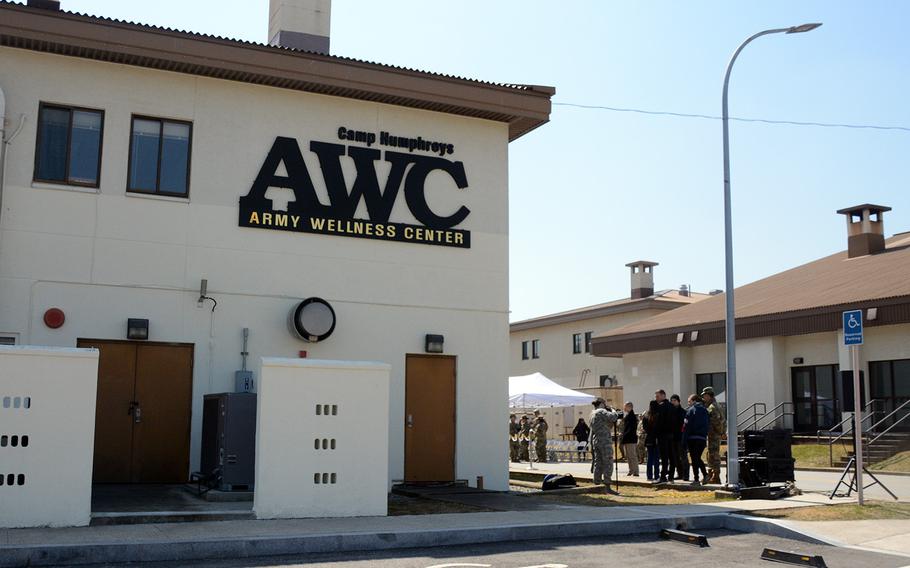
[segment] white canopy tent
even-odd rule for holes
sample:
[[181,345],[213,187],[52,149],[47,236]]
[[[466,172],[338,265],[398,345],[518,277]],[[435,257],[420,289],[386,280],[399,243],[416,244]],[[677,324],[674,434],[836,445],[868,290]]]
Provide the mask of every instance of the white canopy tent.
[[509,377],[509,409],[523,409],[549,407],[557,407],[572,406],[591,403],[595,397],[591,395],[569,389],[554,382],[539,372],[528,375]]

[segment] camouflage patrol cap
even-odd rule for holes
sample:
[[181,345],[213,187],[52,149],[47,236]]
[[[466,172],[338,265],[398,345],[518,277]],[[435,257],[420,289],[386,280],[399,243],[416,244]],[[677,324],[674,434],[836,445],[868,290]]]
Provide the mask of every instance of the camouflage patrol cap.
[[709,395],[713,397],[715,396],[715,393],[712,387],[708,386],[703,389],[701,393],[702,396]]
[[606,401],[602,398],[601,397],[597,397],[592,401],[592,405],[595,406],[602,405],[606,405]]

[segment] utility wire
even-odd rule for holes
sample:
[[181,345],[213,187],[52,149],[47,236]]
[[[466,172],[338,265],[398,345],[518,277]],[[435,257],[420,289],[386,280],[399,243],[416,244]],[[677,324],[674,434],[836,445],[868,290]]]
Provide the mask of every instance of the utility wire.
[[[874,130],[910,132],[910,127],[902,126],[873,125],[865,124],[828,123],[820,122],[797,121],[734,117],[729,117],[729,120],[733,121],[779,125],[804,126],[830,128],[865,129]],[[589,109],[657,116],[665,116],[683,118],[692,118],[712,120],[722,120],[721,116],[665,111],[658,111],[634,108],[627,108],[598,105],[590,105],[562,102],[553,102],[553,106],[561,106],[585,109]]]

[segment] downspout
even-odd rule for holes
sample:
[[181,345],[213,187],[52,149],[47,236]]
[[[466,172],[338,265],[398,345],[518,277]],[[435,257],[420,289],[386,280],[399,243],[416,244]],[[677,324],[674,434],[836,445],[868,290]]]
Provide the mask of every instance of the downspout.
[[5,163],[7,147],[11,144],[13,140],[19,133],[24,125],[25,115],[22,115],[16,128],[12,133],[7,136],[6,119],[6,102],[3,90],[0,87],[0,222],[2,222],[2,211],[3,194],[5,179]]
[[0,221],[2,221],[2,202],[5,173],[6,125],[5,100],[5,96],[1,87],[0,90]]

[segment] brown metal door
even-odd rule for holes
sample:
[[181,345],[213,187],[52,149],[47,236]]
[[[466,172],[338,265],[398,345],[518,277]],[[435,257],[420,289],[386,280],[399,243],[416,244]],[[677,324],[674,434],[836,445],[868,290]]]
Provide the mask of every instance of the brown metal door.
[[192,384],[193,347],[189,345],[140,343],[125,341],[79,339],[78,347],[94,347],[100,350],[96,413],[93,481],[97,483],[180,483],[188,481]]
[[455,480],[455,447],[456,409],[455,404],[456,382],[456,358],[447,356],[417,355],[406,355],[405,449],[405,482],[449,482]]
[[189,467],[193,350],[191,346],[142,344],[137,347],[136,366],[136,399],[141,409],[141,419],[134,423],[134,434],[132,468],[132,481],[143,483],[180,483],[188,481]]
[[79,340],[77,346],[86,348],[93,347],[100,350],[97,391],[94,452],[93,481],[97,483],[114,483],[129,481],[132,456],[133,419],[129,412],[131,403],[134,399],[136,348],[135,344],[121,343],[109,343],[87,340]]

